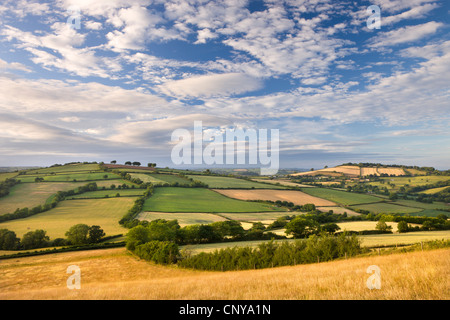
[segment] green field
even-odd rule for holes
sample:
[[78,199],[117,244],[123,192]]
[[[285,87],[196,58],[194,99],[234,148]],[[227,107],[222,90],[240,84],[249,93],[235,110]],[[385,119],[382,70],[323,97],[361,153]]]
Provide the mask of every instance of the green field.
[[186,225],[197,224],[208,224],[219,221],[225,221],[228,220],[218,215],[207,213],[178,213],[180,212],[175,213],[157,212],[143,212],[138,215],[137,219],[150,221],[158,219],[173,220],[177,220],[181,227]]
[[163,183],[167,183],[171,184],[175,183],[184,184],[188,184],[191,182],[188,180],[173,174],[149,174],[150,177],[163,182]]
[[89,192],[87,192],[80,194],[72,196],[66,198],[67,200],[74,199],[99,198],[104,198],[107,196],[111,198],[116,197],[117,194],[120,194],[120,197],[141,196],[147,190],[143,189],[116,189],[114,190],[101,190]]
[[7,221],[0,224],[0,228],[5,228],[14,231],[20,239],[27,231],[33,231],[37,229],[42,229],[47,231],[47,235],[52,239],[57,238],[65,238],[65,233],[72,226],[76,224],[82,223],[90,225],[99,225],[105,232],[107,236],[126,233],[128,230],[120,226],[118,222],[132,206],[134,202],[134,198],[113,198],[109,199],[77,200],[64,201],[60,203],[53,209],[22,219]]
[[201,182],[208,184],[209,188],[222,189],[222,188],[241,189],[249,189],[253,188],[258,189],[286,189],[282,186],[265,184],[252,181],[230,177],[213,176],[199,175],[189,175],[188,177]]
[[358,204],[378,202],[382,200],[379,197],[368,195],[348,192],[324,188],[301,188],[301,191],[310,195],[318,197],[335,202],[340,204],[347,205],[354,205]]
[[434,194],[442,191],[448,188],[450,188],[449,186],[445,186],[445,187],[434,188],[419,192],[419,193],[428,194]]
[[111,179],[109,180],[120,179],[120,176],[109,172],[108,173],[102,172],[87,172],[85,173],[75,173],[65,174],[43,175],[23,175],[17,178],[19,180],[24,183],[31,182],[35,182],[36,177],[41,177],[47,182],[68,182],[76,180],[77,181],[85,181],[104,180]]
[[130,173],[130,176],[134,179],[139,179],[143,181],[145,183],[160,184],[165,183],[165,181],[158,179],[151,175],[142,173]]
[[86,184],[82,182],[70,182],[66,183],[62,182],[44,182],[42,183],[21,183],[11,188],[10,192],[7,196],[0,198],[0,214],[12,213],[18,208],[24,208],[26,207],[31,208],[36,206],[45,204],[47,199],[58,191],[66,191],[75,189],[79,186]]
[[385,203],[381,202],[379,203],[368,204],[360,205],[355,205],[351,207],[354,208],[366,210],[376,214],[381,213],[400,213],[409,214],[422,211],[422,209],[398,205],[391,203]]
[[441,202],[425,203],[412,200],[396,200],[394,203],[398,204],[417,208],[428,209],[450,209],[450,205],[446,205],[445,203]]
[[256,212],[279,211],[279,208],[269,205],[257,202],[250,202],[232,199],[210,190],[201,188],[176,188],[170,187],[168,188],[156,188],[154,194],[145,202],[143,211],[170,212],[194,212],[205,213],[228,212]]
[[7,172],[3,173],[0,173],[0,183],[5,181],[7,179],[15,178],[18,174],[17,172]]
[[38,169],[29,170],[28,169],[27,174],[46,174],[54,172],[55,173],[69,172],[88,171],[96,171],[100,170],[100,168],[98,164],[69,164],[71,165],[67,165],[51,167]]

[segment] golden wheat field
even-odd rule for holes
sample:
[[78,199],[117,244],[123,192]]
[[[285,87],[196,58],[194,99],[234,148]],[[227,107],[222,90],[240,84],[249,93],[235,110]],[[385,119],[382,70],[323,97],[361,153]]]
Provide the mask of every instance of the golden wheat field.
[[293,202],[296,205],[303,205],[308,203],[312,203],[318,206],[337,206],[336,203],[324,199],[309,195],[300,191],[288,190],[279,190],[257,189],[248,190],[240,189],[215,189],[213,190],[224,195],[228,197],[237,199],[242,200],[261,200],[278,201],[276,200]]
[[[356,258],[316,264],[292,266],[258,270],[218,272],[195,271],[157,265],[139,260],[130,254],[123,248],[69,253],[62,253],[43,256],[4,260],[0,261],[0,299],[144,299],[161,300],[184,299],[265,300],[330,299],[450,299],[450,249],[445,249]],[[78,265],[81,270],[81,290],[69,290],[66,285],[68,275],[66,271],[69,265]],[[381,289],[368,290],[366,283],[368,278],[367,268],[372,265],[378,266],[381,271]]]

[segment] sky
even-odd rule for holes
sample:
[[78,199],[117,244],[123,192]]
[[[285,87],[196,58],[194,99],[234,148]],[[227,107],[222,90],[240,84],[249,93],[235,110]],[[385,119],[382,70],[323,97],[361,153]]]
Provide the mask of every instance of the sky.
[[[281,168],[318,168],[350,162],[366,162],[426,166],[447,170],[450,166],[450,0],[375,0],[367,1],[297,0],[58,0],[54,1],[2,0],[0,4],[0,166],[48,165],[78,161],[156,162],[159,167],[175,167],[170,153],[176,143],[170,139],[176,129],[193,130],[195,121],[201,121],[206,130],[255,129],[279,129],[279,160]],[[369,10],[369,6],[378,6],[380,12]]]

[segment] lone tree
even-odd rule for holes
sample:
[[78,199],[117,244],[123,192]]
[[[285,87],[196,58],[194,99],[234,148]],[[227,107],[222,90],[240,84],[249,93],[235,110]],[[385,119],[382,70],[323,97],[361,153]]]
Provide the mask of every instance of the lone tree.
[[90,227],[88,231],[88,239],[89,243],[98,243],[105,235],[104,231],[100,226],[94,225]]
[[30,249],[41,248],[47,246],[47,242],[49,241],[49,237],[46,235],[46,231],[42,230],[34,230],[36,231],[31,231],[26,233],[23,237],[21,241],[21,245],[22,245],[24,249]]
[[307,219],[300,216],[298,216],[286,224],[286,234],[291,234],[296,238],[305,238],[318,232],[320,227],[318,223],[315,221],[311,219]]
[[131,161],[127,161],[126,163],[125,161],[125,165],[131,165],[132,164]]
[[375,228],[377,228],[375,229],[383,232],[390,231],[392,230],[392,226],[388,226],[385,221],[381,220],[377,223],[377,224]]
[[72,226],[66,233],[67,240],[72,244],[75,245],[81,245],[86,244],[90,241],[88,239],[89,229],[90,229],[88,225],[84,224],[79,224]]
[[141,163],[136,161],[132,163],[134,166],[141,166]]
[[109,163],[113,164],[116,164],[117,162],[118,161],[114,160]]

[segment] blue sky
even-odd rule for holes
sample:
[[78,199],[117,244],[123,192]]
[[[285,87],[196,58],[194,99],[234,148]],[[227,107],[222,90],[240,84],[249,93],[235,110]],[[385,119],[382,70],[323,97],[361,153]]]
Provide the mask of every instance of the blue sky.
[[[195,121],[202,121],[207,128],[231,128],[280,129],[280,165],[286,168],[317,168],[349,162],[376,162],[449,168],[450,158],[449,120],[450,110],[450,2],[442,0],[383,0],[361,1],[303,0],[232,0],[218,1],[196,0],[112,0],[108,1],[78,0],[37,1],[25,0],[5,0],[0,5],[0,165],[48,165],[73,161],[128,161],[153,162],[170,167],[171,133],[178,128],[192,129]],[[372,30],[367,25],[369,5],[378,5],[381,11],[381,28]],[[79,19],[81,28],[73,28],[67,22]]]

